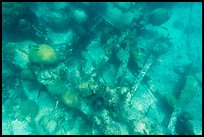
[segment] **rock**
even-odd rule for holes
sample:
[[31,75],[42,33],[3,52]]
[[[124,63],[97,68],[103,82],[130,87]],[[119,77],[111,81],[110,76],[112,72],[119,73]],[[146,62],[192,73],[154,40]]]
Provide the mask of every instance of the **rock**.
[[148,22],[155,26],[159,26],[164,23],[169,19],[169,15],[167,10],[163,8],[158,8],[154,10],[149,13],[148,18]]

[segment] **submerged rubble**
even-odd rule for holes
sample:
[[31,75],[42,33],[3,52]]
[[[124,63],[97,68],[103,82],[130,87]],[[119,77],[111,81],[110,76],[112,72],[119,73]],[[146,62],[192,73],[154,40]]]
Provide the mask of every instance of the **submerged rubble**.
[[[175,9],[188,10],[188,5],[181,7],[174,4],[162,7],[152,3],[152,8],[146,9],[149,3],[122,2],[112,3],[91,3],[87,2],[67,3],[40,3],[11,3],[3,2],[3,19],[2,74],[2,134],[25,135],[39,135],[43,134],[56,135],[102,135],[164,135],[185,135],[202,134],[202,114],[201,110],[202,104],[202,89],[201,54],[193,54],[201,48],[201,37],[194,37],[193,40],[198,42],[195,49],[190,45],[195,44],[190,39],[191,35],[183,29],[189,26],[190,15],[187,20],[177,20],[187,16],[175,14]],[[191,11],[201,7],[200,3],[192,3]],[[197,26],[201,28],[200,22],[192,22]],[[184,43],[193,51],[191,55]],[[11,34],[10,27],[16,32]],[[190,32],[200,34],[198,30]],[[200,18],[201,14],[193,14]],[[17,39],[12,38],[19,33]]]

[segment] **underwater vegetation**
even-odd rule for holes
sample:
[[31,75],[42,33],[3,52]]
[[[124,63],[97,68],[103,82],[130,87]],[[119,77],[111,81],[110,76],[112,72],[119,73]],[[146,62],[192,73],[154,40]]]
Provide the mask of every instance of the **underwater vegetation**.
[[2,134],[7,135],[127,135],[202,135],[202,85],[201,30],[202,7],[200,3],[192,2],[186,3],[178,2],[172,3],[136,2],[14,2],[2,2],[2,9],[2,89]]

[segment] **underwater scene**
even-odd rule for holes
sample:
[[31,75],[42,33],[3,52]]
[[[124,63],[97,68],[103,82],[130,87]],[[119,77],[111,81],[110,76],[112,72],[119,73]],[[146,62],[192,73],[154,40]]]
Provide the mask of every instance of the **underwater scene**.
[[9,135],[202,135],[202,2],[196,2],[2,2],[2,135]]

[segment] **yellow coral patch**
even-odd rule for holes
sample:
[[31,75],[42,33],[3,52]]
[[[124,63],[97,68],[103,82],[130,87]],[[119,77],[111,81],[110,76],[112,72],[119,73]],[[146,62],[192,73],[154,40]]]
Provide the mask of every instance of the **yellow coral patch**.
[[87,89],[88,87],[88,83],[83,83],[79,85],[79,89]]
[[58,58],[57,59],[57,54],[53,48],[48,45],[43,44],[38,47],[39,48],[33,47],[31,48],[29,54],[29,59],[32,63],[43,64],[53,64],[57,62]]
[[67,92],[62,95],[62,99],[65,104],[70,107],[79,107],[79,102],[80,102],[79,98],[75,93],[71,92]]

